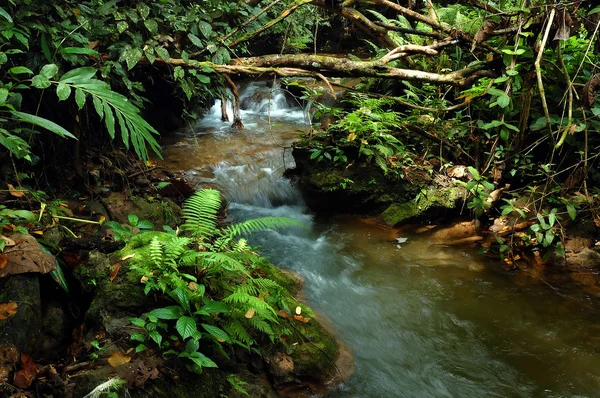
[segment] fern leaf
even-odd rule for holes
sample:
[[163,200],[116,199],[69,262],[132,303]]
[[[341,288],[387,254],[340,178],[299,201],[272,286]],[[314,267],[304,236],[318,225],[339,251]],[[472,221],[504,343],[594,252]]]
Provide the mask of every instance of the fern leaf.
[[209,189],[204,189],[198,191],[184,202],[183,209],[183,215],[184,223],[181,229],[191,231],[193,236],[197,236],[212,237],[217,231],[217,219],[218,213],[221,207],[221,198],[219,190]]
[[163,251],[163,247],[158,238],[155,236],[152,240],[149,246],[150,256],[150,257],[152,261],[156,266],[160,266],[163,261],[164,257]]
[[284,228],[291,226],[302,226],[302,223],[293,219],[281,217],[266,217],[262,218],[254,219],[228,226],[222,231],[222,235],[226,237],[233,237],[241,235],[245,235],[260,231]]

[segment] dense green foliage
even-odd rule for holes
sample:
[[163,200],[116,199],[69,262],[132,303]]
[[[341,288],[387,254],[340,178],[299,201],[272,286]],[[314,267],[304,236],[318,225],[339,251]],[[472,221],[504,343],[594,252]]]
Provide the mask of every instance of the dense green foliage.
[[274,280],[261,276],[259,270],[263,260],[255,253],[243,238],[234,239],[240,232],[249,233],[285,226],[298,225],[296,221],[283,218],[271,218],[255,219],[221,228],[216,224],[221,202],[219,190],[206,189],[198,192],[186,201],[184,208],[184,223],[181,230],[190,232],[188,237],[179,236],[170,228],[168,233],[148,232],[151,241],[146,242],[144,232],[129,243],[135,248],[139,241],[148,245],[148,251],[135,267],[145,285],[145,294],[155,294],[173,305],[155,309],[139,318],[131,318],[132,323],[145,331],[131,335],[132,340],[140,342],[136,351],[145,350],[148,343],[156,344],[167,355],[174,355],[190,360],[190,370],[198,372],[204,367],[216,367],[215,363],[200,351],[216,348],[226,356],[221,344],[235,344],[250,349],[258,337],[257,332],[265,334],[272,341],[286,330],[280,327],[275,332],[273,325],[278,323],[278,307],[291,313],[286,301],[283,288]]

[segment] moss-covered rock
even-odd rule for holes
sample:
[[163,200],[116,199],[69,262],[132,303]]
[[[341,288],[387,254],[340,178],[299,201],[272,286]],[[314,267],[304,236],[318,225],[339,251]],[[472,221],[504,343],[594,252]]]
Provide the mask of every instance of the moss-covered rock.
[[393,203],[384,211],[380,215],[381,219],[387,224],[392,226],[412,219],[453,209],[464,199],[465,195],[464,187],[456,186],[451,187],[437,188],[431,187],[424,192],[420,193],[416,200],[412,200],[405,202]]
[[181,208],[171,200],[167,198],[157,199],[152,199],[140,196],[134,196],[119,192],[112,192],[103,202],[107,209],[109,214],[115,221],[126,224],[128,223],[128,214],[136,214],[140,220],[146,220],[150,221],[157,226],[168,225],[173,227],[179,222],[181,214]]
[[355,163],[351,165],[334,165],[330,162],[317,162],[308,158],[310,154],[307,149],[295,148],[293,153],[296,161],[296,173],[299,177],[299,186],[309,207],[314,210],[321,211],[351,212],[355,211],[366,212],[381,211],[394,202],[406,202],[412,198],[424,187],[429,183],[429,176],[425,173],[422,179],[409,182],[397,176],[384,176],[382,171],[376,165]]

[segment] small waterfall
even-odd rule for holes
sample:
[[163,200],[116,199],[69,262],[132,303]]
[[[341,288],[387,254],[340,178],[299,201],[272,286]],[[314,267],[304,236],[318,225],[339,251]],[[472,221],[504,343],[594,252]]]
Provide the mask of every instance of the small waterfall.
[[[279,83],[270,84],[266,81],[259,81],[241,85],[239,89],[240,93],[241,113],[246,130],[250,130],[256,127],[256,117],[264,120],[270,117],[294,123],[302,123],[306,122],[307,118],[305,110],[294,99],[289,97]],[[215,104],[209,109],[198,125],[202,128],[211,128],[223,131],[230,127],[231,122],[223,122],[221,119],[221,100],[216,100]],[[229,116],[229,120],[233,120],[233,111],[230,102],[227,105],[227,112]]]

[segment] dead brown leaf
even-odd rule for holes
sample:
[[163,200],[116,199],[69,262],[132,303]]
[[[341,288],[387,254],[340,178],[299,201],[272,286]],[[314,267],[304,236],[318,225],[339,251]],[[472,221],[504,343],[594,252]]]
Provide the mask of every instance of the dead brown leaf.
[[120,263],[117,263],[112,266],[112,269],[109,276],[111,284],[113,281],[116,277],[120,269],[121,265]]
[[4,268],[7,265],[8,261],[8,255],[4,254],[0,254],[0,269]]
[[130,254],[121,258],[121,261],[125,261],[136,256],[135,252],[134,254]]
[[291,319],[291,317],[285,310],[281,309],[279,311],[280,315],[286,319]]
[[128,356],[124,354],[119,351],[115,351],[108,359],[108,363],[113,367],[118,367],[127,363],[131,361],[131,357]]
[[11,247],[16,245],[15,241],[3,235],[0,235],[0,239],[3,239],[5,242],[5,247]]
[[311,319],[300,315],[294,315],[294,319],[303,323],[308,323],[310,320]]
[[0,270],[0,277],[31,272],[38,272],[44,274],[56,269],[56,261],[53,255],[43,253],[38,243],[34,237],[30,235],[19,234],[15,234],[10,237],[15,241],[16,245],[5,249],[4,254],[8,255],[8,260],[6,266]]
[[9,302],[7,303],[0,303],[0,320],[4,320],[10,318],[8,317],[14,316],[17,312],[17,310],[18,306],[16,302]]
[[196,282],[191,281],[188,285],[188,289],[192,291],[196,291],[198,288],[198,286]]
[[24,196],[24,193],[16,189],[15,188],[13,185],[9,184],[7,184],[9,191],[12,196],[17,197],[19,198]]
[[20,388],[25,389],[29,388],[32,382],[34,381],[37,374],[39,372],[40,366],[36,364],[32,357],[26,353],[21,353],[21,368],[16,372],[14,376],[13,383],[16,387]]
[[246,312],[245,316],[247,319],[251,319],[255,314],[255,310],[256,309],[252,308],[250,309]]

